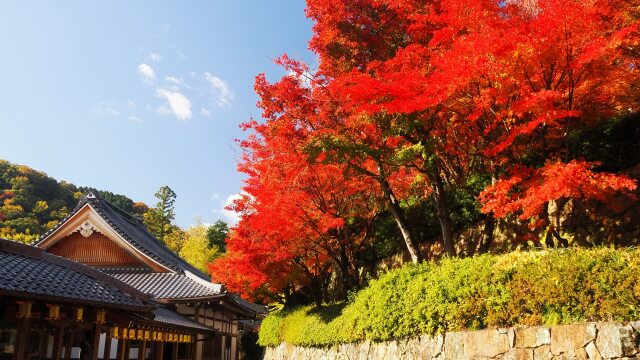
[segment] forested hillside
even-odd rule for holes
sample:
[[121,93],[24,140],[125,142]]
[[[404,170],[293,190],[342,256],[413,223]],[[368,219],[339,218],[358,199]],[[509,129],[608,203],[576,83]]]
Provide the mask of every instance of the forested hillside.
[[149,209],[144,203],[134,201],[126,196],[105,191],[97,190],[87,187],[80,187],[64,181],[59,181],[42,172],[23,165],[14,164],[4,160],[0,160],[0,237],[12,239],[28,243],[34,241],[41,234],[53,227],[75,207],[81,197],[90,190],[95,190],[104,198],[128,212],[141,216]]
[[127,196],[84,186],[79,186],[63,181],[59,181],[42,172],[23,165],[14,164],[0,159],[0,237],[27,243],[35,242],[41,234],[54,227],[74,209],[81,197],[90,191],[96,192],[104,199],[129,213],[139,217],[153,235],[186,260],[201,270],[206,272],[206,264],[224,252],[224,241],[229,230],[226,223],[219,221],[212,225],[206,225],[196,218],[196,224],[188,229],[182,229],[174,223],[174,203],[177,195],[167,186],[163,186],[155,193],[158,203],[150,207],[142,202],[135,202]]

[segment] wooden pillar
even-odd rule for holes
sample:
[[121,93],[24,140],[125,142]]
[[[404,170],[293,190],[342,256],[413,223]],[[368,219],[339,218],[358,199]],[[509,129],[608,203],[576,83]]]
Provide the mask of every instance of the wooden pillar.
[[30,322],[29,318],[19,318],[17,322],[17,327],[16,344],[14,348],[13,360],[21,360],[28,359],[27,348],[29,337],[30,327],[29,329]]
[[131,341],[127,340],[125,343],[124,353],[123,355],[125,356],[122,358],[127,360],[130,359],[130,358]]
[[147,343],[147,341],[145,340],[141,340],[139,341],[138,352],[138,360],[144,360],[145,358]]
[[162,342],[158,342],[155,344],[154,355],[154,360],[161,360],[163,359],[164,343]]
[[[188,353],[187,359],[195,359],[198,354],[198,342],[192,342],[187,345],[188,349]],[[199,302],[195,304],[194,313],[194,318],[196,322],[200,323],[201,316],[200,318],[200,315],[201,305]],[[198,339],[198,334],[194,335],[195,339]],[[205,323],[206,321],[206,316],[204,321]],[[205,310],[206,312],[206,307]]]
[[69,329],[69,335],[65,344],[65,354],[64,358],[65,360],[69,360],[71,359],[71,355],[73,343],[74,335],[74,331],[73,329]]
[[22,360],[28,358],[27,350],[27,346],[29,338],[32,303],[31,301],[17,301],[18,309],[16,316],[17,321],[16,328],[17,332],[12,359],[17,360]]
[[172,344],[172,354],[171,359],[173,360],[177,360],[178,358],[178,351],[179,343],[175,342],[173,343]]
[[[192,357],[194,359],[203,358],[204,356],[204,352],[205,352],[204,348],[205,344],[203,336],[202,341],[198,341],[194,340],[192,343],[194,348],[194,351]],[[198,352],[198,344],[202,344],[200,346],[200,352]],[[198,335],[194,335],[194,337],[196,336]],[[198,339],[197,336],[196,339]]]
[[[218,338],[220,336],[218,332],[216,330],[212,336],[212,358],[217,357],[220,355],[220,352],[218,348],[218,353],[216,353],[216,338]],[[215,325],[215,322],[214,323]]]
[[105,345],[104,351],[103,360],[110,360],[111,356],[111,347],[112,343],[111,332],[109,331],[106,332],[105,343],[104,347]]
[[54,341],[52,355],[52,360],[60,360],[62,355],[62,345],[63,341],[64,327],[60,326],[58,328],[57,326],[54,336]]
[[91,360],[97,360],[98,358],[99,353],[100,337],[101,339],[102,326],[99,322],[95,325],[92,344],[91,355]]
[[128,360],[128,356],[125,355],[125,352],[127,352],[127,345],[126,347],[127,340],[122,338],[118,340],[118,345],[116,357],[117,360],[123,360],[127,359]]
[[217,342],[221,329],[221,328],[216,329],[216,327],[219,323],[218,318],[218,311],[214,310],[213,309],[212,319],[213,317],[212,328],[214,328],[215,329],[212,335],[212,358],[218,357],[220,353]]
[[227,360],[229,360],[229,356],[230,352],[228,348],[228,347],[230,332],[228,328],[228,321],[229,317],[226,315],[223,316],[224,321],[223,326],[224,331],[223,344],[223,355],[222,359]]
[[221,332],[218,334],[219,338],[220,347],[218,350],[219,356],[221,360],[224,360],[224,337],[223,333],[224,329],[224,324],[221,324]]
[[48,345],[49,339],[49,332],[47,331],[43,331],[39,332],[40,336],[38,356],[41,359],[46,359]]

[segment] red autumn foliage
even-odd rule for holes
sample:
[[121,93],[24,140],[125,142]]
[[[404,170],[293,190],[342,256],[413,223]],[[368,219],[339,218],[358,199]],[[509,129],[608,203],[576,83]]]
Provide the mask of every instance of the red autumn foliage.
[[534,169],[521,166],[512,168],[507,177],[486,188],[480,195],[480,200],[483,204],[482,211],[493,214],[498,217],[503,217],[513,214],[518,214],[521,219],[530,219],[540,214],[550,200],[567,199],[597,200],[607,204],[618,192],[629,192],[636,189],[636,182],[623,175],[593,172],[592,169],[598,164],[573,160],[566,164],[561,162],[549,162],[540,168]]
[[[337,11],[321,11],[329,7],[325,1],[310,1],[310,13],[317,22],[313,46],[330,66],[322,67],[333,76],[336,93],[343,93],[346,104],[354,111],[372,116],[381,113],[397,115],[396,127],[407,127],[407,119],[421,121],[425,127],[408,133],[416,139],[430,139],[433,151],[443,165],[438,172],[457,166],[463,169],[469,161],[480,161],[489,166],[487,170],[498,176],[521,158],[533,155],[567,161],[566,137],[572,131],[589,127],[605,118],[639,109],[635,88],[638,84],[638,48],[639,40],[637,12],[629,1],[597,1],[579,2],[568,0],[513,1],[506,3],[479,0],[422,2],[390,1],[368,1],[353,8],[345,5]],[[369,29],[360,23],[367,18],[403,19],[380,38],[399,38],[395,31],[404,33],[400,42],[384,42],[396,45],[391,56],[387,51],[369,55],[368,60],[343,72],[344,64],[336,66],[336,61],[353,63],[357,55],[349,52],[336,59],[334,49],[348,43],[359,49],[370,43],[369,37],[357,37],[359,32],[343,30],[345,22],[362,31]]]
[[211,265],[212,274],[236,291],[259,298],[278,300],[304,289],[318,303],[331,271],[345,275],[344,287],[357,287],[358,254],[371,239],[368,230],[377,213],[386,208],[392,215],[415,262],[421,259],[399,204],[411,194],[421,193],[434,200],[446,251],[455,256],[447,193],[450,189],[463,187],[471,177],[496,180],[477,195],[483,212],[496,218],[516,214],[522,219],[537,218],[551,200],[570,198],[608,203],[615,196],[635,190],[635,181],[619,174],[597,172],[596,164],[578,159],[567,148],[571,133],[592,127],[607,118],[640,111],[640,52],[639,13],[633,0],[515,0],[509,1],[479,0],[308,0],[307,15],[315,22],[310,47],[319,57],[318,72],[284,55],[278,62],[290,74],[271,84],[260,74],[255,81],[265,122],[251,120],[242,126],[253,133],[239,143],[246,152],[238,168],[248,176],[243,189],[247,195],[233,207],[244,215],[228,242],[229,254]]
[[[264,124],[251,121],[243,125],[247,129],[255,132],[240,144],[246,152],[238,168],[249,176],[244,187],[245,197],[234,204],[233,209],[243,215],[242,220],[231,233],[227,246],[229,255],[213,263],[210,268],[214,277],[224,281],[230,289],[264,301],[280,300],[303,288],[309,296],[308,301],[323,302],[332,272],[340,275],[348,287],[358,286],[361,280],[358,270],[362,248],[372,238],[369,233],[372,220],[379,210],[375,192],[362,191],[372,186],[370,179],[354,176],[347,167],[310,160],[304,149],[312,129],[313,107],[308,106],[310,91],[296,75],[292,75],[275,84],[268,84],[262,75],[257,78],[256,89],[262,97],[263,116],[268,121]],[[275,99],[287,98],[287,102],[271,102]]]

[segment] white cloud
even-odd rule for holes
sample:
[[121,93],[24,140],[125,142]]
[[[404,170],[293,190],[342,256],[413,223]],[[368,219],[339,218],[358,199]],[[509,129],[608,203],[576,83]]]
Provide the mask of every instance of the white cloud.
[[148,65],[144,63],[143,63],[138,66],[138,71],[141,76],[147,81],[153,81],[155,78],[155,71]]
[[234,99],[234,95],[228,83],[220,78],[208,72],[204,72],[204,78],[210,85],[214,95],[214,101],[218,107],[229,107]]
[[166,23],[164,24],[163,25],[163,31],[167,32],[168,31],[170,30],[171,26],[171,25]]
[[93,112],[96,114],[102,116],[116,117],[120,116],[120,113],[116,108],[115,104],[111,102],[100,102],[94,107]]
[[177,87],[184,85],[184,81],[180,78],[172,76],[165,76],[165,81],[171,85]]
[[140,123],[144,121],[136,115],[134,114],[131,115],[127,118],[132,121]]
[[200,109],[201,116],[202,115],[207,117],[211,115],[211,111],[210,110],[203,107],[203,108]]
[[236,225],[240,220],[241,214],[236,212],[232,210],[228,210],[227,207],[233,204],[233,202],[242,198],[244,196],[241,194],[233,194],[228,196],[224,203],[223,207],[221,211],[222,214],[228,222],[230,226]]
[[172,91],[165,89],[156,89],[156,95],[157,97],[165,99],[169,108],[164,105],[158,108],[158,112],[162,114],[172,113],[174,115],[180,120],[187,120],[192,117],[191,104],[190,100],[183,94],[177,91]]
[[168,90],[184,92],[183,89],[190,89],[190,87],[182,78],[175,76],[174,76],[169,75],[164,77],[164,81],[165,85],[163,87]]
[[220,195],[217,193],[213,193],[211,197],[211,200],[216,200],[220,198]]
[[158,62],[162,60],[163,58],[163,56],[161,54],[152,52],[147,56],[147,59],[154,62]]

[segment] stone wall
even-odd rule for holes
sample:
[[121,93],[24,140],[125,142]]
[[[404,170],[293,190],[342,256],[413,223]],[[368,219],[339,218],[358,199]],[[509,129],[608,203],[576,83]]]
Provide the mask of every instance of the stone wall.
[[640,359],[640,321],[627,324],[613,323],[595,323],[546,327],[537,327],[494,329],[464,332],[453,332],[433,337],[424,336],[413,339],[375,343],[368,341],[356,344],[345,344],[329,348],[306,348],[283,344],[275,348],[268,348],[264,360],[308,359],[312,360],[357,359],[389,360],[394,359],[461,359],[579,359]]

